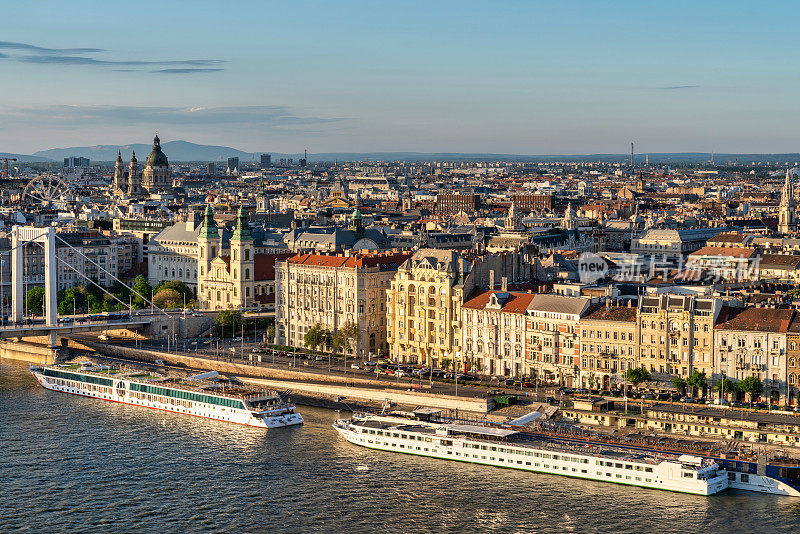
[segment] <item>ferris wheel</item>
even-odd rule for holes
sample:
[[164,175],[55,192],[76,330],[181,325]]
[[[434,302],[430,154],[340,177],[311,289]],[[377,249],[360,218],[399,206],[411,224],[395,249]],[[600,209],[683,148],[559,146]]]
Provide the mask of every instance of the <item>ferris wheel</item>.
[[22,200],[23,204],[37,204],[45,206],[64,205],[72,198],[72,189],[65,181],[55,176],[38,176],[30,181],[25,188],[22,195]]

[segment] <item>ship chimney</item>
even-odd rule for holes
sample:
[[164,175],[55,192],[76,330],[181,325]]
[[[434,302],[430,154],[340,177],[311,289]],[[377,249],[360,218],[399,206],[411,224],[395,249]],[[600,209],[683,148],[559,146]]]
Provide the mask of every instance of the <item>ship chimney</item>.
[[505,276],[501,278],[501,290],[504,292],[508,291],[507,290],[507,276],[506,278]]
[[495,286],[495,274],[493,268],[489,273],[489,290],[493,290]]

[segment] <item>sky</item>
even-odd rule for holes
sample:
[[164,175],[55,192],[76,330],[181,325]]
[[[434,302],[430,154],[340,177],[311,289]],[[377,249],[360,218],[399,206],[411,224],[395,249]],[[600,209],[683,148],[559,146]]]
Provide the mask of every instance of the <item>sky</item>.
[[105,2],[82,0],[44,2],[32,0],[4,5],[0,36],[0,152],[28,153],[55,147],[148,143],[157,128],[163,142],[177,139],[265,152],[364,152],[393,151],[537,154],[626,153],[634,140],[638,152],[799,152],[800,41],[796,25],[800,12],[799,2],[501,1],[234,1]]

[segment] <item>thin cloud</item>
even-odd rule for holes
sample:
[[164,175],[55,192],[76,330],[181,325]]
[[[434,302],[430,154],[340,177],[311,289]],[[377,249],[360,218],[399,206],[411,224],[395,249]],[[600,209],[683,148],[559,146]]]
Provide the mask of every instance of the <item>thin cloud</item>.
[[219,68],[168,68],[166,69],[161,69],[152,71],[153,73],[164,74],[189,74],[194,73],[215,72],[219,72],[225,69]]
[[[108,51],[100,48],[47,48],[24,43],[0,41],[0,49],[17,51],[22,53],[13,55],[0,53],[0,58],[9,59],[24,63],[44,65],[69,65],[139,67],[164,67],[151,72],[158,72],[168,74],[183,74],[195,72],[211,72],[221,70],[225,60],[211,59],[159,60],[126,60],[104,59],[92,57],[96,53]],[[119,70],[146,72],[146,69],[136,69],[132,68]]]
[[49,54],[61,54],[66,53],[71,54],[94,53],[107,51],[105,49],[97,48],[49,48],[23,43],[3,41],[0,41],[0,49],[7,49],[22,50],[30,52]]
[[669,90],[667,91],[674,90],[694,89],[700,87],[700,85],[676,85],[674,86],[668,86],[660,87],[657,89],[662,90]]
[[109,65],[132,66],[166,65],[187,66],[198,66],[219,65],[226,62],[222,60],[212,60],[208,59],[196,60],[169,60],[161,61],[139,60],[103,60],[80,56],[20,56],[17,60],[28,63],[46,64],[83,65]]
[[14,108],[0,108],[0,125],[26,125],[35,124],[54,128],[65,127],[118,125],[122,124],[214,126],[229,125],[244,125],[264,129],[292,129],[299,128],[305,131],[314,127],[326,127],[330,125],[351,123],[352,119],[338,117],[328,118],[303,115],[293,108],[285,106],[189,107],[83,106],[58,105],[53,106]]

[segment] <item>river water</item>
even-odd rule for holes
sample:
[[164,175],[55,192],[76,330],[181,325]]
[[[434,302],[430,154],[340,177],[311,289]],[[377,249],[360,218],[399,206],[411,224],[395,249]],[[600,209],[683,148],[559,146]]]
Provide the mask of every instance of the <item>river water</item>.
[[693,496],[368,450],[344,442],[330,426],[338,414],[329,410],[299,406],[306,422],[303,426],[269,431],[46,391],[33,380],[23,363],[0,361],[0,532],[390,532],[496,532],[501,533],[626,532],[755,532],[762,533],[796,531],[800,523],[800,499],[734,492],[712,497]]

